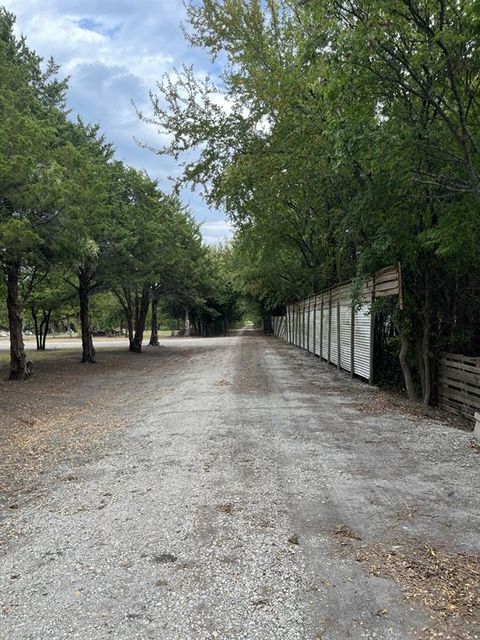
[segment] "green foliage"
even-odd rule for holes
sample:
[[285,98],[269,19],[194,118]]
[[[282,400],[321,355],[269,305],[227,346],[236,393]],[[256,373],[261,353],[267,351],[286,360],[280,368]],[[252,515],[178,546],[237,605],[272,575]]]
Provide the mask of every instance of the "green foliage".
[[410,337],[421,334],[420,377],[428,378],[421,367],[444,346],[480,352],[480,341],[459,339],[473,314],[463,304],[480,312],[480,267],[478,263],[480,190],[480,34],[477,2],[448,3],[443,0],[311,0],[299,1],[204,0],[189,7],[191,44],[205,48],[223,69],[220,82],[202,81],[191,68],[165,79],[152,99],[152,121],[171,136],[169,145],[159,151],[185,160],[182,181],[203,185],[209,202],[225,208],[236,227],[234,269],[243,292],[270,310],[280,309],[287,300],[304,296],[321,288],[401,261],[404,274],[406,309],[397,320],[397,329]]
[[[11,376],[17,379],[31,375],[22,343],[22,313],[28,311],[27,323],[45,337],[51,324],[63,329],[71,322],[82,327],[83,361],[94,361],[95,354],[91,340],[91,329],[115,331],[125,319],[131,334],[135,332],[140,343],[151,299],[168,298],[169,304],[204,312],[207,307],[215,308],[216,315],[228,312],[225,290],[217,283],[224,277],[213,272],[221,267],[211,259],[210,251],[203,245],[198,225],[176,196],[164,194],[147,175],[114,159],[114,150],[101,133],[99,125],[70,120],[65,109],[66,82],[58,79],[58,66],[51,60],[46,63],[28,48],[25,39],[13,35],[14,15],[0,8],[0,218],[0,268],[4,277],[0,285],[1,298],[9,304],[11,341],[15,352],[11,364]],[[0,324],[7,322],[4,307],[0,304]]]

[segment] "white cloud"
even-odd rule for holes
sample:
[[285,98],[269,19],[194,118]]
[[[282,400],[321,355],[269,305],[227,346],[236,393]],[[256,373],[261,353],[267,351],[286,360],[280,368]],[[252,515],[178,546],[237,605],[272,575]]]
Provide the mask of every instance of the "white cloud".
[[[204,53],[191,49],[184,41],[179,23],[186,17],[182,0],[172,0],[160,3],[147,0],[4,0],[5,7],[17,15],[17,31],[26,35],[28,45],[45,58],[52,56],[62,65],[62,74],[71,76],[68,103],[74,117],[78,113],[88,122],[100,122],[108,140],[114,144],[119,158],[158,179],[161,187],[167,191],[171,189],[171,183],[167,176],[178,175],[179,168],[171,158],[158,156],[136,144],[134,137],[155,148],[162,146],[169,138],[157,133],[154,126],[139,121],[132,103],[132,99],[142,111],[149,112],[148,93],[165,72],[191,64],[198,70],[211,70],[209,59]],[[206,221],[203,227],[205,242],[216,242],[232,235],[229,223],[219,219],[219,212],[209,210],[197,194],[184,190],[181,197],[189,204],[197,220]],[[231,106],[219,92],[218,103],[227,113]]]
[[201,226],[204,239],[209,244],[215,244],[229,240],[232,237],[233,231],[232,225],[226,220],[219,220],[213,221],[206,222]]

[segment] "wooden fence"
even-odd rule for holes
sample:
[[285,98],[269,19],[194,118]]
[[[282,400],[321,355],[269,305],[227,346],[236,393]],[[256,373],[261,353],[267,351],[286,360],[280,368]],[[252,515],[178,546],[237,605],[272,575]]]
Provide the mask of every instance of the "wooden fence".
[[295,345],[317,355],[338,368],[372,381],[373,377],[373,315],[371,311],[372,303],[376,298],[388,296],[399,296],[400,306],[402,302],[401,271],[399,266],[386,268],[368,277],[354,302],[353,297],[352,280],[322,291],[308,299],[288,304],[286,316],[273,317],[273,334]]
[[451,412],[473,419],[474,412],[480,412],[480,358],[465,356],[460,354],[442,353],[439,360],[438,375],[438,393],[439,405]]

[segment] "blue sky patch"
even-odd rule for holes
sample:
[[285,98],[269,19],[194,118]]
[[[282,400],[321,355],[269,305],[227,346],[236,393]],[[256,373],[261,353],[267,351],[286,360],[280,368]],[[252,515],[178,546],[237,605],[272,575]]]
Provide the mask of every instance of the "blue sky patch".
[[[171,0],[161,3],[156,0],[40,0],[4,0],[5,7],[17,16],[17,32],[24,34],[30,47],[46,59],[52,56],[61,66],[61,73],[71,76],[68,103],[73,119],[79,113],[85,121],[100,124],[108,140],[115,145],[118,158],[137,168],[146,170],[151,177],[158,180],[161,188],[168,192],[172,187],[171,177],[179,176],[180,169],[172,158],[159,156],[135,143],[135,138],[154,148],[162,145],[162,138],[153,128],[138,119],[132,100],[142,112],[149,113],[150,107],[148,95],[163,75],[181,67],[192,65],[200,76],[208,74],[216,80],[221,69],[212,63],[204,52],[190,47],[184,40],[180,25],[185,16],[184,0]],[[206,242],[212,243],[224,240],[230,236],[230,226],[221,213],[208,208],[198,193],[185,189],[181,197],[190,207],[196,219],[204,223],[202,230]]]

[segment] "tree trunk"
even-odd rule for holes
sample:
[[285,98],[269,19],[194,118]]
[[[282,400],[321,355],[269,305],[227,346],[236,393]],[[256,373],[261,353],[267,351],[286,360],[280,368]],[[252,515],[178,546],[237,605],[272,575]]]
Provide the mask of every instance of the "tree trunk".
[[423,330],[418,329],[416,333],[415,342],[415,352],[416,360],[422,393],[422,399],[423,397],[423,392],[425,388],[425,371],[423,353]]
[[49,329],[50,324],[51,310],[45,311],[44,309],[43,313],[44,317],[40,329],[41,329],[40,338],[41,343],[39,348],[44,351],[46,347],[46,340]]
[[80,318],[82,338],[82,363],[95,363],[95,351],[91,334],[89,308],[89,287],[91,279],[91,276],[88,271],[82,268],[80,269],[78,274],[79,286],[78,291],[79,295],[80,313]]
[[133,318],[131,314],[132,313],[128,313],[126,317],[127,323],[127,327],[129,343],[129,350],[132,351],[134,350],[133,346],[134,342]]
[[144,288],[138,305],[138,314],[136,318],[135,334],[131,346],[131,351],[138,353],[141,353],[143,338],[150,300],[150,292],[149,288]]
[[407,357],[409,346],[409,342],[405,333],[397,329],[399,333],[401,344],[399,355],[399,359],[404,378],[405,386],[408,398],[415,401],[418,399],[409,363],[408,362]]
[[45,350],[46,346],[46,338],[48,333],[50,322],[51,310],[46,311],[44,308],[42,311],[43,318],[39,324],[38,317],[38,312],[33,305],[31,308],[31,313],[34,324],[36,340],[36,346],[37,350]]
[[151,332],[149,344],[151,346],[159,346],[158,335],[158,300],[153,297],[151,305]]
[[127,333],[129,341],[129,349],[131,352],[133,345],[133,339],[134,335],[133,328],[133,315],[132,308],[131,291],[126,287],[122,287],[120,293],[120,290],[114,290],[114,293],[118,300],[124,312],[127,328]]
[[198,324],[198,320],[195,316],[192,320],[192,324],[194,329],[195,335],[199,336],[200,334]]
[[425,305],[423,313],[423,321],[422,326],[423,330],[422,341],[422,354],[424,378],[423,383],[423,403],[426,407],[431,404],[432,388],[431,359],[430,356],[430,341],[431,323],[429,299],[427,291]]
[[185,334],[184,332],[185,337],[190,337],[191,333],[191,329],[189,315],[189,311],[187,307],[185,310]]
[[10,367],[9,380],[22,380],[26,379],[32,375],[33,364],[27,360],[24,345],[22,333],[22,318],[21,307],[18,298],[18,285],[20,273],[20,264],[17,262],[6,264],[7,284],[7,303],[9,327],[10,339]]
[[41,344],[41,331],[39,326],[38,321],[37,311],[36,311],[34,306],[31,307],[31,312],[32,318],[34,325],[36,341],[36,346],[37,350],[41,350],[42,349]]

